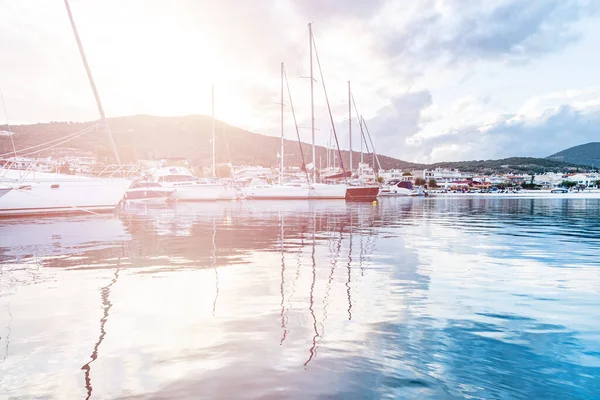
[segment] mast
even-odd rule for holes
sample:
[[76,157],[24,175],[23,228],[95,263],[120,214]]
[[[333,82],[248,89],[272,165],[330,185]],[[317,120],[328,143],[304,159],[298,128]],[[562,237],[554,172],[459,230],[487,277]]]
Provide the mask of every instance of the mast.
[[280,171],[279,184],[282,185],[283,183],[284,159],[284,64],[282,61],[281,66],[281,100],[280,104],[281,108],[281,144],[280,165]]
[[310,23],[308,24],[309,32],[309,37],[310,59],[310,87],[311,109],[311,122],[312,144],[312,161],[313,167],[312,178],[314,184],[316,181],[316,154],[315,139],[314,100],[314,88],[313,65],[313,49],[312,28],[312,24]]
[[216,170],[215,149],[215,119],[214,98],[214,85],[212,85],[211,88],[212,111],[212,174],[213,178],[216,177]]
[[[362,165],[363,161],[363,139],[362,134],[361,132],[360,147],[360,162]],[[362,133],[362,122],[359,117],[359,126]]]
[[106,132],[117,162],[120,167],[121,163],[117,148],[117,147],[107,122],[103,107],[88,63],[75,23],[74,19],[72,15],[68,0],[64,0],[64,2],[67,12],[73,31],[84,66],[85,67],[89,82],[95,97],[102,124]]
[[350,150],[349,158],[349,162],[350,177],[352,178],[353,161],[352,148],[352,134],[351,125],[352,121],[351,102],[351,85],[349,80],[348,83],[348,99],[349,105],[348,103],[349,119],[348,123],[349,139],[349,152]]

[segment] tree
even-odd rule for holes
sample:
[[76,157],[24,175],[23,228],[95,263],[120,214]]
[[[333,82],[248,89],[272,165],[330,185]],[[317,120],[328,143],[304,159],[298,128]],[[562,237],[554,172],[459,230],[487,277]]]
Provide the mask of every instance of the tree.
[[216,164],[216,169],[215,173],[217,177],[222,178],[229,178],[233,175],[232,174],[231,168],[229,164],[218,164],[217,166]]
[[422,178],[416,178],[415,181],[415,185],[420,186],[422,186],[426,184],[426,180]]
[[431,188],[436,188],[438,187],[437,183],[435,179],[431,178],[432,179],[429,179],[428,183],[428,187]]
[[592,182],[592,186],[594,186],[598,188],[600,188],[600,180],[597,180]]
[[576,186],[577,186],[577,182],[566,180],[568,181],[564,181],[559,185],[561,186],[568,189],[572,188]]

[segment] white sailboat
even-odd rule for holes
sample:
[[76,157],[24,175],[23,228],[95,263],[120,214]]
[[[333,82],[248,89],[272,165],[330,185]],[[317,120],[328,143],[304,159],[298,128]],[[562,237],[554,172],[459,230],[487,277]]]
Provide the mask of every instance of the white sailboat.
[[284,102],[284,82],[285,74],[284,63],[281,63],[281,101],[280,105],[281,109],[281,147],[279,175],[279,182],[276,184],[269,184],[265,181],[261,179],[256,179],[250,182],[249,186],[244,189],[244,197],[248,199],[261,200],[307,200],[312,190],[309,186],[307,182],[284,182],[284,116],[283,112]]
[[[312,190],[309,194],[309,198],[316,199],[344,199],[352,201],[371,201],[375,200],[379,191],[379,187],[355,186],[351,186],[346,183],[329,184],[316,182],[316,176],[313,172],[313,181]],[[311,113],[312,145],[312,162],[316,166],[315,136],[314,117],[314,88],[313,65],[313,48],[314,48],[318,66],[326,100],[334,136],[336,135],[335,130],[335,125],[332,116],[322,71],[312,31],[312,24],[309,24],[310,68],[311,94]],[[349,125],[350,155],[350,177],[352,169],[352,152],[351,119]],[[340,154],[340,168],[345,172],[343,162]],[[350,102],[350,84],[348,81],[349,100]],[[349,103],[350,120],[351,118],[351,107]]]
[[[0,173],[0,216],[38,214],[50,214],[70,212],[82,212],[109,211],[115,209],[132,182],[124,179],[112,179],[94,178],[62,174],[42,173],[11,169],[9,164],[4,166]],[[68,2],[65,0],[65,5],[87,74],[96,99],[102,122],[119,163],[119,157],[107,123],[97,90],[94,83]],[[15,158],[18,150],[14,149]]]

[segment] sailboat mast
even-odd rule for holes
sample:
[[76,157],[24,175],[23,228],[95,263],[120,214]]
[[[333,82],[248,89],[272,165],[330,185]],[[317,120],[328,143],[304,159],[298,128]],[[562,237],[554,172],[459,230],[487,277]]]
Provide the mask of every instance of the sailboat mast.
[[349,153],[350,173],[350,177],[352,177],[353,162],[352,147],[352,122],[351,101],[351,84],[349,80],[348,83],[348,99],[349,105],[348,103],[349,118],[348,122],[349,138],[349,147],[350,155]]
[[121,165],[121,162],[117,147],[107,122],[103,107],[88,63],[78,32],[68,1],[69,0],[64,0],[64,2],[68,15],[79,50],[88,78],[90,84],[93,91],[103,126],[106,132],[118,165]]
[[215,118],[214,97],[214,86],[215,85],[211,86],[211,92],[212,114],[212,174],[213,178],[216,177],[216,169],[215,148]]
[[281,100],[280,104],[281,110],[281,139],[280,170],[279,185],[283,184],[284,159],[284,64],[282,61],[281,66]]
[[312,150],[313,178],[313,182],[316,182],[316,156],[315,137],[314,100],[314,88],[313,65],[313,49],[312,28],[312,24],[310,23],[308,24],[309,32],[309,37],[310,59],[310,86],[311,108],[311,122],[312,144]]

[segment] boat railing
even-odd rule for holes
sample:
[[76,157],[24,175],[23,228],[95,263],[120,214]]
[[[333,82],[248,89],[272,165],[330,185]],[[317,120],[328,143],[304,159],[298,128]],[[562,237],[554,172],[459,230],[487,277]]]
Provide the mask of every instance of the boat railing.
[[[18,181],[22,181],[31,174],[35,174],[37,164],[35,160],[24,161],[22,160],[13,160],[9,159],[5,161],[0,169],[0,179],[4,179],[6,176],[9,170],[16,170],[21,171]],[[25,164],[24,168],[21,167]]]
[[127,165],[108,165],[98,174],[97,178],[129,178],[134,177],[138,175],[143,171],[138,165],[125,164]]

